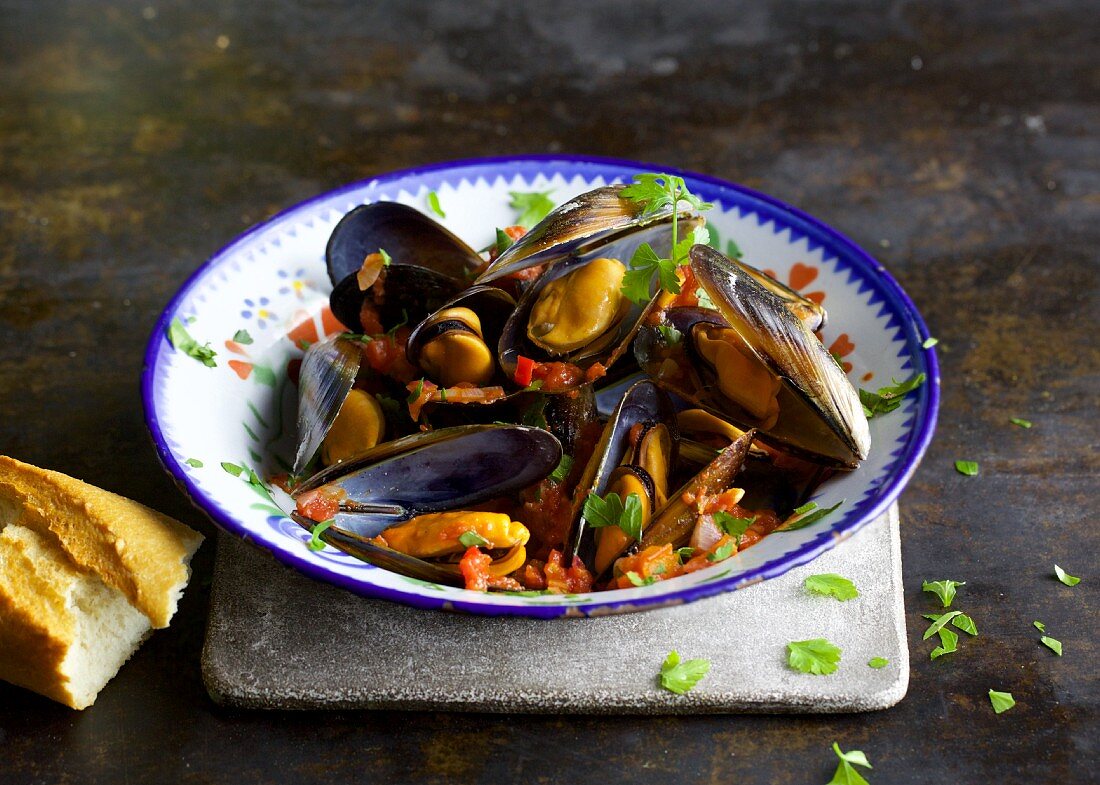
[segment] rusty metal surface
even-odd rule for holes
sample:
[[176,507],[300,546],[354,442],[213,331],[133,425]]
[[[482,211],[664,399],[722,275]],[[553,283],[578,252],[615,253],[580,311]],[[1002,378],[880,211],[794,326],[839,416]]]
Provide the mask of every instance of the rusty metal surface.
[[[1091,520],[1098,484],[1100,209],[1100,25],[1093,2],[810,2],[602,3],[177,3],[0,3],[0,452],[67,472],[143,501],[211,532],[158,468],[143,426],[137,387],[143,345],[156,313],[195,265],[244,228],[279,208],[332,186],[392,168],[475,154],[566,151],[663,161],[737,180],[802,206],[876,253],[914,297],[941,343],[945,393],[938,437],[901,502],[907,614],[913,665],[909,696],[888,712],[837,717],[544,718],[392,713],[274,714],[218,710],[205,695],[198,669],[213,549],[199,553],[196,578],[172,627],[153,636],[89,712],[79,714],[0,684],[0,778],[5,782],[181,782],[443,781],[827,782],[834,766],[830,743],[867,752],[872,783],[1087,781],[1100,751],[1097,625],[1100,531]],[[967,580],[956,604],[974,616],[982,634],[934,663],[918,637],[935,599],[919,591],[924,577]],[[990,687],[1014,692],[1017,708],[995,717],[984,694]],[[1066,645],[1061,659],[1037,644],[1034,618]],[[1085,580],[1071,590],[1050,577],[1055,561]],[[980,477],[962,477],[951,466],[956,457],[981,461]],[[1008,425],[1010,415],[1035,421],[1030,431]]]

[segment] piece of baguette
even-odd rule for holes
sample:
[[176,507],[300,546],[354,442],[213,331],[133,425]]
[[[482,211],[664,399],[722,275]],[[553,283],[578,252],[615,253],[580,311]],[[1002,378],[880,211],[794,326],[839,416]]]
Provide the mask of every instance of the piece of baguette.
[[154,627],[167,627],[190,575],[189,559],[204,538],[182,524],[132,501],[58,473],[36,468],[0,455],[0,678],[29,688],[79,710],[88,706]]
[[41,535],[25,527],[9,525],[0,532],[0,678],[35,691],[76,709],[87,708],[152,629],[148,618],[128,602],[123,594],[92,575],[80,572],[67,556]]
[[0,455],[0,527],[6,522],[26,527],[56,542],[71,560],[83,570],[94,572],[104,582],[122,592],[133,606],[145,613],[154,628],[165,628],[176,609],[179,597],[189,578],[188,561],[203,539],[201,535],[171,518],[130,500],[57,472],[38,468]]

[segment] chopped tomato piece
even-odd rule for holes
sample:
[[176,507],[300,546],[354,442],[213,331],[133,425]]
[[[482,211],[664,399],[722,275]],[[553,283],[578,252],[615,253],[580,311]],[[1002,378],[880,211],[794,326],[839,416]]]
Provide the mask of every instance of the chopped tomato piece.
[[553,593],[567,593],[571,594],[588,592],[592,589],[593,577],[579,557],[574,557],[572,566],[567,568],[562,566],[563,556],[561,552],[553,549],[550,554],[544,568],[547,590]]
[[459,568],[464,579],[466,589],[474,591],[487,591],[490,579],[489,566],[492,560],[490,556],[481,552],[476,546],[470,546],[459,563]]
[[514,375],[514,381],[522,387],[528,387],[532,382],[535,363],[532,359],[522,356],[518,356],[516,368]]

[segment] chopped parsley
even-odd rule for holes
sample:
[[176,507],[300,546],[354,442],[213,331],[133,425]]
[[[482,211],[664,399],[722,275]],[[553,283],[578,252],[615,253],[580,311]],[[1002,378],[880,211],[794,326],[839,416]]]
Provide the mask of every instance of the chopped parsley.
[[239,329],[234,335],[232,340],[237,343],[243,345],[250,345],[254,343],[253,339],[246,329]]
[[675,553],[679,560],[683,563],[688,560],[693,556],[695,549],[687,546],[676,549]]
[[247,470],[243,467],[229,462],[221,462],[220,465],[223,470],[235,477],[239,477]]
[[932,650],[930,654],[930,659],[934,660],[943,655],[957,652],[958,634],[945,627],[938,630],[941,645]]
[[195,468],[201,468],[205,465],[201,460],[193,458],[189,458],[184,461],[188,466]]
[[656,577],[652,576],[647,576],[646,578],[642,578],[639,574],[633,571],[628,571],[625,575],[630,582],[635,586],[639,587],[644,586],[651,585],[657,581]]
[[682,338],[682,332],[673,326],[662,324],[657,327],[657,330],[665,344],[669,346],[675,346],[679,344]]
[[1040,621],[1034,621],[1033,624],[1034,627],[1041,632],[1045,632],[1045,625]]
[[789,642],[787,646],[789,652],[788,663],[790,667],[801,672],[819,675],[826,675],[835,672],[841,657],[841,649],[825,639],[819,638],[802,641]]
[[968,476],[977,476],[979,473],[979,465],[977,461],[961,460],[956,460],[954,463],[955,469],[961,474]]
[[949,611],[948,613],[937,615],[927,615],[934,616],[933,622],[924,633],[922,639],[926,640],[943,628],[956,617],[961,615],[961,611]]
[[733,554],[735,546],[734,542],[727,542],[720,546],[713,552],[707,555],[707,560],[711,562],[718,562],[728,559]]
[[1041,643],[1051,649],[1057,656],[1062,656],[1063,652],[1061,642],[1051,637],[1043,636],[1040,639]]
[[[393,260],[389,253],[383,248],[378,248],[378,254],[382,257],[383,263],[383,267],[387,267],[391,265]],[[407,324],[407,315],[404,320]]]
[[963,582],[948,580],[940,581],[924,581],[922,584],[922,591],[934,593],[940,600],[944,609],[950,606],[956,595],[956,590],[958,586],[967,585]]
[[852,581],[838,574],[814,574],[807,577],[804,582],[805,589],[811,592],[823,595],[835,597],[838,601],[845,601],[859,597],[860,592]]
[[710,661],[703,659],[694,659],[683,661],[677,651],[673,650],[668,654],[661,667],[660,676],[660,683],[663,688],[677,694],[683,694],[691,690],[710,670]]
[[515,241],[502,229],[496,228],[495,241],[494,245],[498,256],[503,253],[514,244]]
[[641,500],[637,493],[630,493],[624,501],[617,493],[611,492],[602,498],[593,493],[586,499],[583,510],[584,517],[590,527],[599,528],[617,526],[632,540],[640,540],[642,528],[642,511]]
[[1012,424],[1026,429],[1030,429],[1033,425],[1031,421],[1021,418],[1015,417],[1011,417],[1008,421]]
[[713,514],[714,523],[726,534],[735,538],[737,548],[740,549],[743,535],[754,522],[757,516],[749,518],[740,518],[724,511],[718,511]]
[[1076,585],[1080,582],[1080,578],[1067,574],[1062,568],[1056,564],[1054,568],[1057,579],[1065,585],[1071,587]]
[[1011,693],[1005,692],[1001,692],[990,689],[988,692],[989,699],[996,714],[1000,714],[1010,709],[1015,705],[1015,701]]
[[460,535],[458,539],[463,546],[467,548],[472,547],[491,547],[491,542],[477,532],[473,530],[468,530]]
[[422,396],[425,384],[425,379],[422,378],[418,381],[417,386],[409,396],[407,400],[407,404],[413,404]]
[[314,526],[311,531],[311,536],[307,546],[311,551],[318,551],[324,548],[326,543],[319,536],[335,523],[335,519],[329,519]]
[[796,509],[793,515],[777,528],[776,531],[794,531],[807,527],[829,515],[841,506],[846,500],[842,500],[829,508],[817,509],[816,502],[810,502]]
[[933,347],[939,343],[938,339],[930,336],[922,343],[922,348],[929,349]]
[[431,189],[427,194],[427,202],[430,210],[441,218],[445,219],[446,215],[441,207],[439,197],[437,192]]
[[869,785],[868,781],[855,770],[853,766],[860,766],[870,769],[872,767],[863,751],[853,750],[844,753],[835,741],[832,748],[839,759],[838,766],[831,781],[826,785]]
[[868,661],[868,666],[874,669],[880,669],[886,667],[889,663],[888,658],[880,657],[875,657]]
[[559,484],[565,481],[573,467],[574,461],[572,457],[567,454],[563,454],[561,459],[558,465],[550,475],[550,479]]
[[869,418],[879,414],[889,413],[900,407],[902,397],[921,386],[926,379],[926,375],[922,372],[903,382],[892,379],[892,385],[883,387],[875,393],[859,388],[859,397],[864,409],[864,414]]
[[975,624],[972,618],[965,614],[961,614],[952,620],[952,625],[971,636],[977,636],[978,632]]
[[520,212],[516,224],[529,229],[544,219],[555,207],[554,201],[548,197],[552,191],[538,192],[513,192],[509,192],[511,199],[510,206]]
[[176,316],[170,323],[167,329],[167,338],[174,348],[199,361],[208,367],[216,367],[216,363],[213,359],[217,353],[211,348],[209,342],[202,346],[191,336],[180,319]]

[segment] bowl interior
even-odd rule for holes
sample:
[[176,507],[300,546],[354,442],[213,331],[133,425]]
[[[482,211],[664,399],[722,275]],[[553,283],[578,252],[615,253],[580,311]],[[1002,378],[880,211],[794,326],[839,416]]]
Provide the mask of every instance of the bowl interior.
[[[396,173],[334,191],[287,210],[241,236],[202,265],[167,306],[150,339],[142,382],[147,421],[163,463],[194,501],[222,527],[271,551],[278,559],[316,577],[367,595],[430,608],[544,617],[622,612],[690,601],[773,577],[813,558],[879,515],[896,497],[915,468],[932,434],[938,401],[938,373],[933,352],[920,346],[928,334],[911,302],[880,265],[845,238],[819,222],[769,197],[712,178],[683,173],[692,191],[716,205],[706,216],[715,247],[743,258],[812,297],[821,297],[829,313],[824,342],[842,361],[854,385],[874,389],[923,371],[929,380],[896,411],[871,419],[872,450],[867,461],[856,471],[834,477],[821,486],[813,499],[822,507],[844,502],[833,515],[803,530],[773,534],[751,548],[707,570],[644,587],[581,595],[481,594],[427,583],[375,568],[328,547],[316,552],[307,548],[308,534],[284,515],[294,505],[266,479],[289,470],[294,451],[297,391],[291,379],[303,345],[344,330],[328,309],[324,249],[333,226],[348,210],[362,203],[386,199],[404,202],[429,214],[428,193],[434,191],[447,218],[438,220],[477,249],[491,243],[496,229],[516,222],[509,191],[548,191],[556,203],[597,186],[624,181],[652,167],[627,162],[564,158],[521,158],[461,162]],[[176,319],[200,345],[208,344],[217,352],[212,368],[173,348],[165,334]]]

